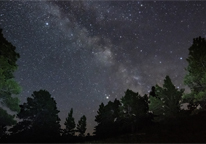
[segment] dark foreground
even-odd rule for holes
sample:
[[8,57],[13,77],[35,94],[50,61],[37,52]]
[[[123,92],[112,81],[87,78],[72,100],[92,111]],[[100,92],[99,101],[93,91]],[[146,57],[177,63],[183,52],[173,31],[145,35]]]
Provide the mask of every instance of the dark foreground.
[[206,116],[203,112],[203,114],[201,114],[185,118],[169,120],[163,123],[162,123],[151,125],[139,131],[139,132],[123,134],[109,137],[100,136],[98,137],[94,136],[78,137],[79,136],[71,137],[67,136],[63,137],[64,136],[58,137],[52,137],[54,138],[49,137],[45,138],[46,137],[37,138],[31,137],[33,136],[23,135],[7,136],[3,139],[1,139],[1,142],[8,143],[14,143],[18,142],[25,143],[36,143],[40,142],[55,143],[158,143],[166,143],[164,142],[171,143],[206,143]]

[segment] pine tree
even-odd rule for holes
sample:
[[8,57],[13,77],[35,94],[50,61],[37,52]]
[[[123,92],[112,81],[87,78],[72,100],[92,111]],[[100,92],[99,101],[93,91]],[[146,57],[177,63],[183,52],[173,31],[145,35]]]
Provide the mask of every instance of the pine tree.
[[125,97],[124,95],[121,99],[120,111],[120,115],[121,119],[125,122],[122,125],[122,127],[128,128],[128,129],[124,131],[132,132],[136,131],[144,118],[145,120],[148,115],[148,99],[146,95],[142,96],[144,97],[141,96],[137,93],[133,92],[133,91],[128,89],[125,93]]
[[49,92],[45,90],[42,90],[38,91],[34,91],[32,95],[32,98],[30,97],[27,98],[27,102],[22,105],[20,105],[21,109],[17,116],[22,120],[14,127],[10,130],[14,133],[22,133],[27,132],[27,135],[31,136],[32,138],[39,139],[43,138],[44,139],[48,141],[54,138],[60,134],[60,123],[59,125],[60,120],[58,116],[59,111],[58,111],[56,106],[56,102],[51,96]]
[[[20,110],[19,105],[19,100],[17,97],[13,97],[12,95],[20,93],[21,89],[17,82],[14,80],[14,76],[13,73],[17,70],[17,66],[16,62],[19,57],[20,57],[18,53],[17,54],[15,50],[16,48],[12,44],[5,39],[2,33],[2,29],[0,29],[0,98],[1,106],[3,106],[4,107],[0,107],[0,134],[3,131],[5,126],[10,126],[16,123],[16,122],[14,119],[14,115],[9,115],[5,109],[5,107],[9,109],[10,111],[17,112]],[[1,134],[0,136],[1,138]]]
[[75,123],[74,119],[72,115],[73,115],[73,111],[72,107],[69,114],[68,112],[68,117],[66,119],[65,123],[64,123],[66,127],[63,133],[63,135],[67,135],[74,136],[75,132]]
[[189,86],[191,90],[191,93],[184,96],[184,100],[185,98],[190,104],[190,108],[193,109],[197,107],[199,105],[204,109],[206,109],[206,40],[203,38],[200,37],[198,38],[193,39],[193,43],[191,47],[189,49],[189,57],[187,58],[188,66],[186,69],[187,73],[184,79],[185,84]]
[[102,102],[99,106],[99,110],[98,108],[97,115],[95,117],[95,121],[97,122],[97,126],[95,126],[94,133],[96,136],[100,136],[104,134],[105,132],[105,128],[107,127],[104,127],[105,119],[106,115],[105,111],[105,107],[103,103]]
[[112,136],[118,133],[119,128],[118,123],[119,115],[119,111],[120,101],[116,99],[115,98],[114,102],[109,101],[107,105],[104,106],[103,102],[99,107],[99,110],[96,112],[98,113],[95,117],[95,121],[97,122],[97,126],[95,126],[95,129],[94,134],[99,137],[105,137]]
[[104,112],[105,114],[104,110],[105,112],[105,107],[103,103],[102,102],[99,106],[98,112],[97,110],[98,115],[95,116],[95,121],[99,124],[103,122],[104,118]]
[[146,114],[148,110],[148,102],[146,94],[144,97],[141,96],[137,93],[133,92],[133,91],[128,89],[125,93],[125,97],[124,95],[121,99],[121,103],[122,105],[120,107],[122,112],[122,116],[127,118],[139,115],[139,116],[143,115],[147,115]]
[[179,90],[173,85],[169,76],[166,76],[165,80],[164,81],[163,87],[156,85],[155,90],[155,96],[157,97],[151,96],[149,98],[150,102],[149,106],[149,110],[152,111],[155,116],[155,120],[158,121],[164,120],[166,118],[175,118],[179,114],[180,110],[181,101],[184,90],[183,89]]
[[77,126],[76,130],[77,128],[77,132],[79,132],[79,136],[82,136],[83,137],[86,130],[86,119],[85,115],[83,115],[78,122]]

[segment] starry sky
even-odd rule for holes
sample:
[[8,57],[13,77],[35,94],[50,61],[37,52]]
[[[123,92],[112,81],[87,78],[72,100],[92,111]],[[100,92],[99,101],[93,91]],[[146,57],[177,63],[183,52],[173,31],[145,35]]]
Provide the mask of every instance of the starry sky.
[[206,37],[206,1],[93,1],[90,0],[86,1],[0,1],[0,26],[3,30],[4,37],[16,47],[16,51],[21,55],[17,62],[19,68],[15,73],[15,78],[22,87],[22,91],[18,96],[22,103],[35,91],[42,89],[48,90],[55,99],[58,107],[62,126],[71,108],[75,111],[73,113],[76,123],[83,114],[87,117],[87,132],[93,133],[93,129],[96,124],[94,120],[101,101],[105,104],[110,100],[119,99],[123,96],[126,89],[130,89],[143,95],[148,93],[153,85],[157,84],[161,85],[166,75],[169,75],[176,87],[184,88],[183,79],[187,65],[188,48],[191,46],[193,39],[199,36]]

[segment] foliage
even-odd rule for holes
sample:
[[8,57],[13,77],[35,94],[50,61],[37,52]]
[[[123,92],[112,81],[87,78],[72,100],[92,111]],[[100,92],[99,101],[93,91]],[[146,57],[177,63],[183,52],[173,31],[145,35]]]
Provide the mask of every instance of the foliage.
[[59,135],[60,133],[60,126],[59,122],[60,120],[58,116],[59,111],[57,109],[55,100],[52,98],[49,92],[44,90],[39,90],[41,91],[34,91],[32,95],[32,98],[30,97],[27,98],[27,102],[22,105],[20,105],[21,109],[17,116],[22,120],[14,127],[10,130],[14,133],[19,133],[27,131],[29,131],[30,135],[37,138],[42,137],[47,138],[52,138]]
[[98,113],[95,117],[95,121],[99,124],[96,126],[95,125],[94,133],[95,135],[100,136],[103,134],[104,134],[104,132],[105,130],[103,129],[107,127],[104,127],[105,120],[104,120],[106,116],[105,109],[105,107],[103,103],[102,102],[99,106],[99,108],[97,112]]
[[15,116],[13,114],[13,116],[8,114],[7,111],[1,108],[0,109],[0,137],[4,135],[6,132],[6,126],[9,126],[15,124],[16,122],[14,119]]
[[199,105],[199,103],[201,107],[205,109],[206,107],[206,40],[203,38],[200,37],[198,38],[193,39],[193,43],[191,47],[189,49],[189,55],[187,59],[188,65],[188,66],[186,69],[187,73],[184,79],[185,84],[189,86],[191,90],[191,93],[186,95],[185,95],[184,99],[185,99],[190,103],[190,107],[194,107]]
[[86,130],[86,119],[85,115],[83,115],[78,122],[77,126],[76,130],[77,128],[77,132],[79,132],[79,136],[82,136],[83,137]]
[[16,124],[15,123],[14,117],[16,116],[12,116],[7,113],[7,111],[1,108],[0,109],[0,126],[4,126]]
[[111,136],[118,133],[119,131],[118,123],[119,115],[119,111],[120,101],[116,99],[115,98],[114,102],[109,101],[107,105],[103,106],[105,105],[102,103],[100,104],[99,109],[97,112],[99,114],[95,116],[95,120],[98,124],[99,125],[95,126],[95,130],[94,134],[99,137],[102,137]]
[[163,87],[156,85],[155,89],[155,93],[156,97],[150,95],[149,101],[150,99],[149,110],[152,111],[155,116],[155,120],[158,121],[162,120],[166,118],[174,118],[178,115],[180,111],[181,99],[182,96],[184,91],[183,89],[179,90],[173,85],[169,76],[166,76],[165,80],[164,81]]
[[[2,31],[0,28],[0,95],[1,93],[0,98],[4,100],[6,99],[6,95],[5,97],[4,95],[6,92],[7,96],[13,94],[18,94],[21,90],[21,89],[17,83],[14,79],[13,73],[17,68],[16,62],[19,57],[20,57],[18,53],[15,52],[15,47],[3,37]],[[12,101],[13,100],[12,97],[8,98]],[[18,103],[15,104],[18,105]],[[8,108],[10,108],[9,105]],[[15,101],[17,102],[16,99]],[[7,104],[6,105],[7,107]]]
[[137,129],[139,129],[144,122],[145,125],[148,121],[149,116],[148,113],[148,99],[146,95],[142,97],[137,93],[134,92],[130,90],[125,91],[125,96],[122,97],[120,101],[116,99],[115,98],[114,102],[109,101],[107,105],[104,106],[103,102],[99,107],[98,114],[99,115],[95,116],[95,120],[98,124],[99,125],[95,126],[95,130],[94,134],[99,137],[109,137],[125,133],[137,131]]
[[72,115],[73,115],[73,108],[72,110],[71,108],[70,113],[68,113],[68,117],[66,119],[65,123],[64,123],[66,127],[64,130],[63,135],[67,135],[74,136],[75,132],[75,123],[74,119]]
[[[14,79],[14,75],[13,74],[17,68],[16,62],[19,57],[20,57],[18,53],[17,54],[15,50],[16,48],[12,44],[5,39],[2,33],[2,29],[0,29],[0,101],[2,108],[0,108],[0,128],[1,126],[0,133],[3,133],[2,132],[2,128],[6,126],[10,126],[14,124],[15,124],[14,116],[11,115],[5,110],[3,108],[7,107],[10,111],[17,112],[20,110],[19,105],[19,99],[16,97],[11,96],[14,94],[19,94],[21,90],[20,86],[18,84]],[[1,134],[0,135],[1,138]]]
[[143,97],[139,95],[139,94],[132,91],[133,90],[128,90],[125,92],[125,96],[121,98],[121,105],[120,107],[122,116],[125,117],[130,118],[134,116],[142,116],[146,114],[148,110],[148,100],[146,95]]
[[137,131],[137,130],[143,121],[147,119],[149,115],[148,114],[148,100],[147,95],[141,96],[137,93],[133,92],[133,91],[128,89],[125,93],[125,96],[121,98],[120,115],[121,119],[124,123],[121,125],[123,126],[127,128],[128,129],[123,128],[125,132],[126,131],[131,132]]

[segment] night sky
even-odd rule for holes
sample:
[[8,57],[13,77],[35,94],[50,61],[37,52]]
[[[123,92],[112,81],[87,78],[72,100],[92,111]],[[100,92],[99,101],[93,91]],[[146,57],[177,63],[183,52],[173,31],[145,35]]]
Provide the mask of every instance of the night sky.
[[97,1],[16,1],[11,2],[0,1],[0,26],[3,30],[4,37],[16,47],[16,51],[21,55],[18,61],[18,69],[15,73],[15,78],[23,88],[22,92],[18,95],[22,103],[35,91],[42,89],[48,90],[55,99],[58,107],[62,126],[71,108],[73,108],[76,123],[83,114],[87,117],[87,124],[88,132],[92,132],[95,125],[94,119],[101,102],[105,104],[110,100],[119,99],[123,96],[126,89],[130,89],[143,95],[148,93],[153,85],[157,84],[161,85],[166,75],[169,75],[175,85],[180,88],[184,88],[183,79],[187,65],[188,49],[191,46],[193,39],[199,36],[206,37],[206,2],[202,1],[168,1]]

